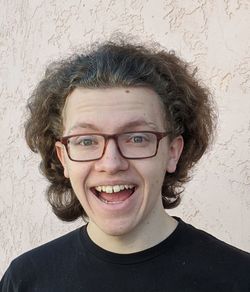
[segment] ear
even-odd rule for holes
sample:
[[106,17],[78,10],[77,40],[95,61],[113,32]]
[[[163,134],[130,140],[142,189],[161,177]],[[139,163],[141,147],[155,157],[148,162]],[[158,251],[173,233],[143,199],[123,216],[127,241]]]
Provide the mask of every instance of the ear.
[[68,168],[66,162],[65,155],[66,155],[65,151],[65,147],[61,142],[57,141],[55,144],[56,151],[58,158],[60,161],[64,169],[64,176],[67,178],[69,178]]
[[178,162],[179,159],[183,150],[184,145],[184,141],[182,136],[179,136],[175,138],[170,142],[168,152],[168,156],[167,169],[166,169],[168,173],[174,173],[176,169]]

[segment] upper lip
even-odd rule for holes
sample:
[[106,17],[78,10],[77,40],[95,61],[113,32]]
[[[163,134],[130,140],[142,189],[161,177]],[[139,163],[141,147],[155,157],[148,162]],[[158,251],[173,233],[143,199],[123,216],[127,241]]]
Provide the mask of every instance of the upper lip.
[[95,184],[92,184],[90,188],[98,186],[108,186],[123,185],[130,185],[137,186],[137,184],[133,182],[129,181],[101,181]]

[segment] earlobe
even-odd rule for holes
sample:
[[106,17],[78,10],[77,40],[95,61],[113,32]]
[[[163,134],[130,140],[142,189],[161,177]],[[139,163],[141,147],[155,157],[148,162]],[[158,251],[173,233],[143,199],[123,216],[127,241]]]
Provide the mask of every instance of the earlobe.
[[178,136],[172,140],[169,146],[168,154],[167,171],[169,173],[174,173],[176,170],[177,165],[180,157],[183,150],[184,145],[184,141],[182,136]]
[[57,141],[55,144],[56,151],[58,158],[60,161],[64,169],[64,175],[66,178],[70,178],[69,177],[68,171],[65,159],[65,153],[64,146],[61,142]]

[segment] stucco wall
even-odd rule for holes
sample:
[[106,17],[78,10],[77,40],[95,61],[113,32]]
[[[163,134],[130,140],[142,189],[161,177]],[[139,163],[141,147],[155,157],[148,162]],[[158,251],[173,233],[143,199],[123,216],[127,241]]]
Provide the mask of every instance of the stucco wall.
[[74,0],[65,1],[57,0],[44,1],[34,0],[0,0],[0,21],[0,135],[0,274],[5,270],[10,260],[19,254],[69,231],[80,225],[81,221],[66,224],[59,221],[52,213],[44,195],[46,182],[37,169],[39,157],[30,152],[25,144],[23,127],[26,101],[48,62],[59,56],[68,55],[72,50],[95,40],[108,38],[114,30],[139,36],[143,40],[155,40],[199,67],[199,76],[210,88],[216,99],[220,113],[219,120],[218,136],[213,150],[205,156],[195,171],[193,181],[187,186],[182,205],[170,212],[230,243],[243,249],[250,251],[249,217],[250,213],[250,174],[249,170],[250,148],[250,125],[249,121],[250,103],[249,93],[250,65],[249,19],[250,5],[249,0],[197,0],[193,1],[173,0],[119,0]]

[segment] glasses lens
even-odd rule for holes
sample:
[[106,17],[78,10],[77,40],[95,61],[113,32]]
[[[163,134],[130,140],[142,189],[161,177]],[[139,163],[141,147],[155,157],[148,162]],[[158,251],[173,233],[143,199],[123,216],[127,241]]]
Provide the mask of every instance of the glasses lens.
[[156,150],[157,146],[157,138],[155,134],[154,133],[142,132],[135,132],[133,133],[128,133],[122,134],[118,136],[118,143],[121,151],[124,156],[130,158],[144,158],[149,157],[155,155]]
[[104,137],[103,137],[99,135],[79,135],[81,136],[76,136],[69,138],[68,143],[68,152],[71,159],[76,160],[82,161],[87,160],[92,160],[100,158],[103,152],[105,141]]

